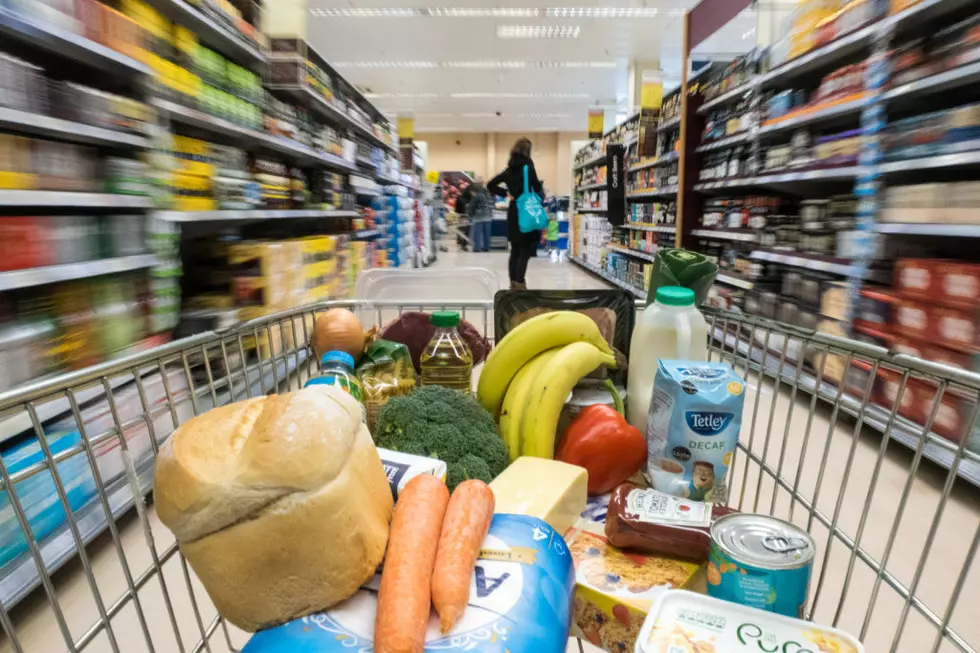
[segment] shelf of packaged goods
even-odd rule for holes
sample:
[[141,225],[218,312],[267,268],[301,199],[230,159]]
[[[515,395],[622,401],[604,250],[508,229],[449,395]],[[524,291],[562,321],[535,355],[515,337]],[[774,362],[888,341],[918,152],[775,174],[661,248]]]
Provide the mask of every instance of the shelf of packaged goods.
[[857,267],[852,265],[849,261],[840,259],[827,259],[786,252],[763,250],[757,250],[750,253],[750,259],[758,260],[795,267],[805,268],[817,271],[848,277],[863,277],[868,280],[878,279],[880,275],[871,270],[863,272]]
[[0,107],[0,128],[34,136],[40,136],[60,141],[84,144],[120,147],[150,148],[152,143],[146,138],[137,134],[98,127],[34,113],[21,111],[15,109]]
[[636,297],[645,301],[646,297],[645,292],[620,280],[614,278],[604,273],[601,269],[574,256],[568,258],[574,263],[600,277],[610,283],[630,292]]
[[0,272],[0,292],[86,278],[94,277],[131,271],[153,267],[157,262],[156,258],[149,254],[143,254],[114,258],[102,259],[77,263],[62,264],[29,269]]
[[699,153],[720,150],[747,142],[751,139],[751,131],[744,131],[735,134],[710,141],[703,144],[695,150]]
[[910,223],[900,223],[878,222],[875,226],[876,231],[883,234],[902,235],[914,235],[971,238],[980,238],[980,224]]
[[670,130],[679,128],[681,121],[681,116],[679,115],[672,118],[668,119],[660,124],[657,131],[660,132],[670,131]]
[[368,140],[372,144],[381,147],[394,154],[398,154],[398,148],[386,142],[380,137],[375,134],[372,129],[350,118],[350,123],[353,130]]
[[380,187],[352,186],[350,188],[352,193],[358,196],[367,197],[372,197],[381,196],[383,193]]
[[853,59],[869,48],[877,28],[874,23],[856,30],[820,47],[814,49],[779,66],[758,78],[759,89],[774,88],[787,88],[795,78],[817,71],[825,70]]
[[696,113],[702,115],[706,115],[715,108],[740,99],[746,93],[754,89],[756,85],[756,79],[752,78],[751,80],[712,99],[703,103]]
[[980,61],[961,66],[950,70],[896,86],[883,94],[883,101],[890,103],[897,103],[945,91],[960,89],[980,82]]
[[[254,397],[276,390],[276,383],[288,382],[307,359],[308,353],[305,349],[277,358],[274,371],[268,360],[260,364],[254,363],[248,367],[247,374],[237,380],[230,389],[217,393],[217,402],[206,386],[200,387],[197,402],[201,412],[229,403],[235,398]],[[25,554],[8,563],[0,573],[0,600],[5,609],[10,609],[40,585],[41,581],[36,564],[32,556]],[[37,544],[47,573],[52,574],[77,555],[77,546],[71,531],[66,525]],[[102,503],[97,497],[72,514],[83,543],[87,544],[104,532],[108,524]],[[126,474],[105,482],[105,494],[113,519],[118,519],[132,507],[136,495]],[[152,490],[155,458],[151,453],[133,461],[140,499]],[[249,378],[251,387],[247,389],[241,378]],[[157,433],[161,444],[166,438],[158,429]],[[169,556],[177,551],[174,546],[168,552]],[[165,422],[172,424],[168,411]]]
[[154,99],[153,104],[160,112],[165,114],[174,122],[192,127],[220,136],[238,146],[250,151],[257,149],[274,151],[305,163],[320,163],[332,168],[344,171],[352,171],[356,169],[353,163],[333,154],[318,151],[295,140],[254,130],[182,105],[162,99]]
[[336,218],[353,218],[358,216],[357,211],[333,210],[217,210],[215,211],[159,211],[154,213],[155,217],[164,221],[182,223],[200,222],[287,219]]
[[672,187],[670,188],[645,190],[630,192],[626,192],[626,199],[640,199],[666,197],[675,196],[677,193],[677,187]]
[[276,94],[281,94],[298,103],[301,107],[308,108],[320,118],[335,126],[350,129],[353,124],[351,120],[343,109],[329,102],[319,94],[306,85],[292,84],[265,84],[266,88]]
[[856,166],[841,167],[776,173],[757,176],[722,180],[695,184],[694,191],[704,191],[744,187],[788,184],[812,182],[826,182],[847,181],[855,179],[860,172],[860,168]]
[[753,230],[735,230],[713,229],[696,229],[691,231],[691,235],[698,237],[717,240],[723,240],[745,242],[755,243],[759,242],[758,232]]
[[587,184],[576,188],[576,192],[583,192],[591,190],[607,189],[607,185],[604,181],[603,183]]
[[[861,415],[862,400],[845,392],[839,392],[837,386],[825,381],[818,381],[814,375],[802,370],[798,376],[796,362],[781,362],[779,353],[763,352],[761,344],[757,343],[750,347],[750,342],[716,326],[712,335],[716,341],[722,342],[731,353],[737,349],[740,360],[746,360],[749,356],[757,369],[763,366],[771,374],[778,375],[782,382],[794,385],[810,394],[818,394],[822,399],[833,403],[840,397],[840,409],[854,418],[862,416],[864,423],[879,432],[887,435],[914,451],[920,446],[922,427],[900,416],[896,416],[888,429],[891,411],[870,402]],[[930,433],[923,448],[923,457],[949,470],[954,460],[957,445],[934,433]],[[980,488],[980,455],[967,451],[959,462],[957,472],[959,476]]]
[[753,282],[739,275],[732,273],[719,272],[716,277],[716,281],[728,285],[742,289],[751,290],[755,287]]
[[373,171],[376,167],[375,163],[371,159],[371,158],[366,156],[358,155],[356,159],[357,164],[370,169]]
[[573,171],[575,171],[595,166],[601,164],[605,164],[607,160],[607,156],[604,152],[603,154],[578,164],[573,167]]
[[656,254],[619,246],[612,244],[607,244],[607,248],[612,251],[615,251],[633,257],[652,262],[655,258]]
[[679,161],[679,155],[675,152],[660,158],[656,158],[640,162],[628,168],[628,172],[634,172],[670,164]]
[[[911,34],[930,35],[935,33],[938,29],[952,23],[948,19],[958,13],[971,9],[975,9],[975,0],[922,0],[914,5],[882,20],[877,25],[881,34],[889,34],[894,31],[894,36],[904,37]],[[941,26],[937,22],[945,18]]]
[[30,47],[52,53],[114,75],[122,75],[133,76],[150,74],[150,70],[140,62],[67,29],[45,22],[38,18],[25,16],[0,4],[0,38],[0,44],[6,38],[14,39]]
[[238,32],[231,24],[226,24],[219,18],[210,16],[185,0],[149,0],[147,2],[172,21],[187,28],[197,36],[201,43],[217,51],[235,63],[255,71],[266,63],[266,58],[257,44]]
[[43,208],[56,207],[79,208],[124,209],[146,209],[152,206],[151,198],[144,196],[113,194],[43,190],[0,190],[0,210],[9,207],[34,207]]
[[790,117],[785,117],[775,122],[761,126],[757,133],[759,138],[781,135],[785,132],[805,126],[832,124],[839,121],[859,122],[862,108],[867,104],[868,99],[864,94],[860,97],[828,106],[814,108]]
[[643,231],[672,234],[676,233],[676,225],[636,224],[627,222],[622,225],[623,227],[632,230]]
[[980,166],[980,150],[969,151],[895,161],[882,163],[879,167],[879,171],[883,174],[917,173],[922,170],[935,170],[951,168]]
[[580,213],[603,213],[607,212],[607,208],[591,207],[578,207],[575,212]]

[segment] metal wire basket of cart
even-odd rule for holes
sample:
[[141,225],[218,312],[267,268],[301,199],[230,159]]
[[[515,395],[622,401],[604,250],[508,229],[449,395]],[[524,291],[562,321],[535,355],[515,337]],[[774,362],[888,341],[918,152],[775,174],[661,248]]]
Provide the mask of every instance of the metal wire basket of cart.
[[[857,635],[870,652],[978,651],[980,644],[978,546],[980,542],[980,456],[975,432],[980,376],[933,363],[893,354],[880,348],[739,315],[708,311],[711,359],[729,361],[748,382],[740,441],[730,473],[731,505],[739,510],[774,515],[807,529],[818,545],[805,617]],[[161,443],[184,421],[211,408],[264,393],[299,389],[317,369],[308,345],[316,314],[332,307],[347,307],[381,325],[407,310],[455,310],[492,340],[491,301],[337,301],[295,309],[248,322],[228,331],[204,333],[110,363],[50,379],[0,395],[0,435],[10,444],[31,449],[31,457],[4,455],[0,470],[4,495],[0,614],[4,651],[239,651],[249,637],[222,621],[154,510],[151,491],[154,457]]]

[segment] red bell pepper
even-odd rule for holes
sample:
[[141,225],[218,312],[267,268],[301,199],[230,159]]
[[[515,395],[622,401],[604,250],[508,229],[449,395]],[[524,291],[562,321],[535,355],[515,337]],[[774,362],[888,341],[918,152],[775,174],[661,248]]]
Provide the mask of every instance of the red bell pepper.
[[556,455],[557,460],[586,468],[588,472],[588,494],[593,495],[608,493],[635,473],[646,461],[647,449],[645,439],[638,429],[630,425],[623,415],[623,403],[612,382],[607,380],[605,384],[613,394],[615,408],[605,405],[591,405],[582,410],[566,429]]

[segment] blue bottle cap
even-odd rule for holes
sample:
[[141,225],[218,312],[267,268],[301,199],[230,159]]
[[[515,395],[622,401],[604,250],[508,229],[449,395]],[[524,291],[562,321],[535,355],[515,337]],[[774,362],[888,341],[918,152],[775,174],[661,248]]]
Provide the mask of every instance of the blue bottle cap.
[[345,352],[337,350],[324,353],[320,360],[321,366],[325,366],[329,363],[339,362],[353,369],[355,365],[355,361],[351,355]]

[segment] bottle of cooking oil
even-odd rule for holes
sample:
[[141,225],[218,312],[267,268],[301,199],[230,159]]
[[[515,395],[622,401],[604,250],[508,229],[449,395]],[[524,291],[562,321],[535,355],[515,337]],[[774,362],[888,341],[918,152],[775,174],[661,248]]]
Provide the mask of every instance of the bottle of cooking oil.
[[436,330],[421,357],[421,385],[438,385],[468,393],[472,393],[472,352],[458,332],[460,317],[457,312],[434,312],[430,320]]

